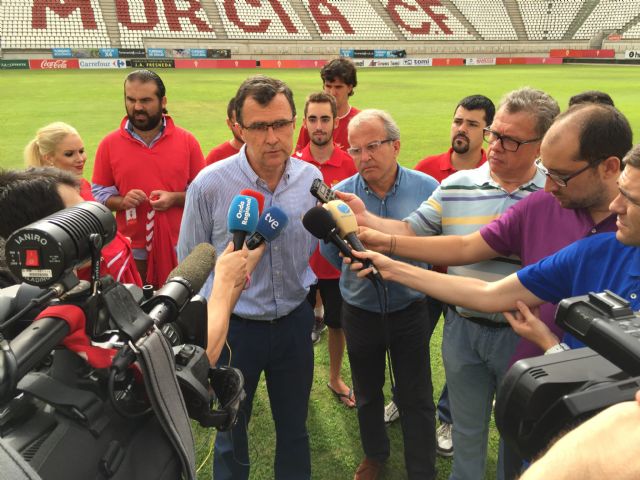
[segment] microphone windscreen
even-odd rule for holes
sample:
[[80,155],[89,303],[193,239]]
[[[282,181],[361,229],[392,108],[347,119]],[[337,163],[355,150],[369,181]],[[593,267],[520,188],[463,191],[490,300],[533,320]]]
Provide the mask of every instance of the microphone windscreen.
[[270,242],[279,236],[281,232],[285,229],[288,223],[288,217],[281,209],[275,206],[272,206],[265,211],[259,220],[256,228],[256,232],[263,236],[266,242]]
[[332,230],[336,227],[336,223],[330,213],[322,207],[316,206],[307,211],[304,216],[302,221],[305,228],[317,238],[322,239],[326,239]]
[[356,218],[353,212],[347,204],[341,200],[333,200],[323,205],[331,214],[337,225],[338,232],[342,238],[351,233],[357,233],[358,229]]
[[196,246],[187,257],[174,268],[170,273],[167,280],[170,281],[176,277],[181,277],[188,281],[193,291],[198,292],[202,287],[212,271],[216,262],[216,251],[212,244],[202,243]]
[[264,195],[261,193],[251,189],[245,189],[240,192],[241,196],[242,195],[254,197],[257,200],[258,204],[258,214],[261,215],[263,211],[264,205]]
[[254,198],[250,196],[240,195],[236,195],[231,202],[228,213],[228,230],[232,232],[243,232],[252,233],[255,229],[257,225],[259,217],[258,208],[258,201]]

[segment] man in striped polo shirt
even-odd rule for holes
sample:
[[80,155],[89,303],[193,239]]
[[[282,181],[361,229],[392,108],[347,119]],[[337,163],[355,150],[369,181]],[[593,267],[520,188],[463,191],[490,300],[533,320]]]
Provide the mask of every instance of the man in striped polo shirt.
[[[500,215],[518,201],[544,186],[546,176],[537,170],[534,162],[539,154],[541,139],[559,112],[557,102],[543,92],[529,88],[523,88],[509,93],[503,99],[492,123],[485,131],[485,139],[489,145],[488,161],[477,169],[460,171],[447,178],[428,200],[402,222],[382,219],[366,211],[363,204],[351,196],[341,195],[357,215],[359,225],[394,234],[411,235],[462,235],[474,232]],[[454,422],[453,441],[456,452],[450,479],[483,479],[485,469],[489,423],[495,391],[506,371],[508,363],[518,341],[518,337],[501,314],[486,314],[454,306],[448,310],[444,327],[442,353],[449,390],[452,414]],[[519,259],[509,257],[449,268],[449,274],[469,276],[487,280],[499,279],[517,270],[520,265]],[[503,479],[502,453],[498,463],[498,478]]]

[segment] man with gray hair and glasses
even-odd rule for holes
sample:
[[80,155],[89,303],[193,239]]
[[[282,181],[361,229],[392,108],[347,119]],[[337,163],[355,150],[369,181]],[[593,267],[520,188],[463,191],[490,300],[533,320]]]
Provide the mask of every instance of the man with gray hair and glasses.
[[[390,445],[384,422],[385,351],[389,351],[396,383],[395,395],[400,412],[404,445],[405,463],[409,479],[435,479],[435,410],[431,380],[429,346],[428,338],[431,332],[426,295],[396,284],[388,284],[388,316],[382,316],[377,290],[371,282],[361,282],[341,259],[335,246],[321,243],[321,252],[335,267],[341,268],[340,289],[343,298],[342,311],[342,326],[345,334],[355,393],[361,441],[365,456],[355,472],[354,480],[372,480],[378,478],[384,463],[390,455]],[[349,153],[354,161],[359,173],[342,181],[335,188],[343,192],[349,192],[378,215],[392,219],[402,219],[416,209],[424,199],[429,197],[438,184],[433,178],[423,173],[400,166],[397,161],[400,150],[400,130],[387,111],[369,109],[361,112],[352,119],[348,127]],[[427,264],[413,262],[423,267]]]
[[[526,87],[511,92],[503,98],[491,126],[484,129],[484,136],[489,146],[488,161],[478,169],[458,171],[446,179],[430,198],[402,221],[383,219],[366,210],[362,202],[350,195],[340,195],[356,213],[359,225],[395,235],[415,236],[466,235],[474,233],[528,195],[544,187],[546,176],[536,168],[535,161],[540,154],[540,141],[559,112],[557,102],[544,92]],[[443,336],[442,355],[448,384],[453,422],[453,442],[455,450],[451,479],[479,480],[485,476],[489,424],[494,396],[518,341],[518,337],[501,314],[487,314],[453,305],[446,314]],[[498,279],[516,271],[521,265],[518,257],[490,257],[490,260],[449,267],[449,274],[471,276],[482,279]],[[503,448],[501,443],[498,465],[498,479],[504,479]],[[390,243],[392,253],[399,253],[397,244]],[[436,261],[435,264],[452,265],[449,261]]]

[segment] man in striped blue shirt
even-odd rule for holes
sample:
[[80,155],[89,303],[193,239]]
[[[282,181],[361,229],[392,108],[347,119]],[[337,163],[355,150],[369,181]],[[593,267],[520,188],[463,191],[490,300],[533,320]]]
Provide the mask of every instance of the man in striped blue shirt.
[[[543,92],[526,87],[507,94],[503,99],[491,126],[485,129],[485,139],[489,145],[488,161],[479,168],[457,172],[446,179],[430,198],[402,222],[379,218],[368,212],[357,199],[341,195],[358,216],[358,224],[391,234],[412,235],[464,235],[475,231],[499,216],[511,206],[529,194],[544,187],[546,177],[537,170],[534,162],[539,154],[541,139],[559,111],[557,102]],[[493,396],[507,369],[510,358],[518,341],[518,337],[501,314],[488,314],[452,306],[446,314],[443,335],[442,353],[449,390],[453,425],[454,460],[450,480],[476,480],[484,477],[489,426]],[[494,280],[505,277],[519,268],[520,263],[518,258],[499,258],[470,265],[449,268],[448,274],[470,276],[485,280]],[[497,476],[499,480],[510,477],[519,464],[504,466],[504,447],[501,441]]]
[[[308,163],[291,157],[296,114],[292,91],[281,81],[263,76],[255,76],[244,81],[236,95],[236,118],[245,144],[238,154],[204,168],[188,188],[178,247],[178,255],[181,260],[200,242],[212,243],[220,253],[231,239],[227,223],[227,212],[233,197],[246,187],[261,192],[265,198],[264,208],[276,205],[286,213],[289,219],[288,226],[278,238],[268,244],[265,253],[255,267],[249,287],[241,294],[230,320],[227,338],[228,346],[221,354],[219,364],[229,364],[241,370],[245,379],[246,400],[237,425],[230,432],[218,432],[215,445],[214,479],[248,479],[249,473],[247,426],[251,414],[253,398],[260,376],[264,370],[276,431],[275,479],[309,479],[311,475],[309,444],[306,421],[313,371],[313,352],[311,334],[314,318],[312,306],[305,300],[310,286],[317,280],[309,266],[309,259],[318,241],[304,229],[300,218],[317,203],[309,190],[313,179],[322,177],[319,170]],[[202,295],[208,297],[213,279],[213,274],[203,288]]]

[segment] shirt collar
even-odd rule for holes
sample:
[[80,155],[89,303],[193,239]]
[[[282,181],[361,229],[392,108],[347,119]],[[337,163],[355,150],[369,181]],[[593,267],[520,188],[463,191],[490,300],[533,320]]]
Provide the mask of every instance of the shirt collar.
[[[246,144],[244,144],[239,151],[239,165],[241,170],[250,180],[252,184],[268,190],[268,188],[265,181],[261,179],[251,166],[246,155]],[[289,157],[286,162],[285,168],[282,176],[278,184],[279,185],[283,184],[286,185],[288,184],[292,174],[292,164],[291,157]]]
[[640,247],[636,246],[634,246],[634,258],[629,269],[629,274],[635,277],[640,277]]
[[[135,132],[131,123],[127,117],[125,125],[125,129],[133,138],[146,145],[147,145],[142,138],[142,137]],[[153,146],[160,138],[164,132],[167,124],[166,118],[163,114],[162,119],[162,124],[158,133],[153,139],[148,146],[149,148]]]
[[[490,166],[489,162],[486,162],[475,169],[480,172],[475,183],[477,186],[490,185],[505,190],[491,176]],[[527,190],[532,185],[536,187],[536,189],[545,187],[546,177],[539,169],[536,169],[535,174],[532,178],[519,186],[517,190]]]
[[[404,171],[404,167],[398,164],[396,176],[394,183],[389,191],[385,194],[385,198],[396,194],[397,190],[402,182],[405,175]],[[366,192],[375,196],[379,198],[375,191],[369,187],[367,182],[361,174],[358,174],[357,176],[360,188]]]

